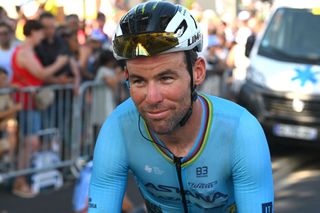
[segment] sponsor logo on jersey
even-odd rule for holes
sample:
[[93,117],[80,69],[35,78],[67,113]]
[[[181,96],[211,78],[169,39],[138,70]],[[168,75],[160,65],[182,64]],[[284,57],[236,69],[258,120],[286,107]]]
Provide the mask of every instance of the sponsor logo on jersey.
[[217,181],[212,181],[214,182],[204,183],[198,183],[188,182],[188,184],[189,188],[194,189],[211,189],[216,187],[217,183]]
[[93,203],[92,204],[92,200],[89,196],[88,203],[88,208],[93,208],[91,209],[96,208],[97,208],[97,204]]
[[197,178],[202,177],[208,177],[208,168],[207,166],[203,166],[201,167],[197,167],[196,170],[196,176]]
[[148,166],[150,165],[145,165],[144,170],[148,173],[152,173],[152,167]]
[[[198,190],[192,189],[188,190],[188,189],[185,190],[185,194],[187,198],[187,203],[191,203],[200,208],[215,208],[219,207],[224,206],[226,205],[229,197],[228,194],[223,193],[219,191],[217,191],[212,188],[208,189],[196,189]],[[154,196],[158,198],[163,200],[181,202],[181,198],[180,191],[179,187],[163,185],[159,184],[160,185],[156,185],[152,183],[146,183],[145,186],[148,191]],[[213,183],[209,183],[207,186],[213,185],[214,181]],[[196,188],[196,185],[192,186]]]
[[152,203],[147,200],[145,200],[147,211],[149,213],[161,213],[163,212],[160,207]]
[[272,213],[273,211],[273,206],[272,202],[267,202],[269,203],[263,203],[262,206],[262,213]]
[[158,167],[154,167],[147,165],[145,165],[144,170],[148,173],[153,173],[157,175],[161,175],[165,172],[162,170]]

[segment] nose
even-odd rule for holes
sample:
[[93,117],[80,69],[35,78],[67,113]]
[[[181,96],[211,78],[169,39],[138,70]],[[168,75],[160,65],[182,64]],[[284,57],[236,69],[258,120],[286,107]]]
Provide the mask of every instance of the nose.
[[147,89],[147,92],[145,101],[149,104],[156,104],[160,103],[163,99],[163,96],[162,96],[160,87],[154,82],[149,82]]

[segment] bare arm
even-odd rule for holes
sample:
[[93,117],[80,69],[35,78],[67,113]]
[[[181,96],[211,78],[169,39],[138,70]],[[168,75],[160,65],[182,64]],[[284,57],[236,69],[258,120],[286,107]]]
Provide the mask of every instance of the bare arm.
[[78,94],[79,93],[79,89],[81,81],[81,77],[80,70],[75,59],[74,58],[70,58],[70,64],[71,70],[74,76],[74,90],[75,94]]
[[234,48],[230,48],[232,49],[230,50],[226,60],[226,64],[229,68],[233,69],[235,67],[234,62]]
[[19,52],[17,56],[17,60],[19,65],[20,66],[27,69],[31,74],[40,79],[45,80],[52,76],[55,73],[61,68],[69,61],[68,56],[59,56],[53,64],[49,66],[45,67],[39,62],[32,51],[25,50],[21,50],[21,52]]
[[10,118],[16,115],[14,114],[22,109],[22,105],[21,104],[17,104],[15,105],[14,105],[10,108],[4,111],[1,111],[0,114],[0,119],[5,119]]
[[89,47],[85,46],[82,46],[79,51],[79,58],[80,70],[83,77],[87,79],[93,80],[94,78],[93,74],[89,72],[88,71],[87,69],[89,57],[91,56],[89,55],[93,53],[92,52]]

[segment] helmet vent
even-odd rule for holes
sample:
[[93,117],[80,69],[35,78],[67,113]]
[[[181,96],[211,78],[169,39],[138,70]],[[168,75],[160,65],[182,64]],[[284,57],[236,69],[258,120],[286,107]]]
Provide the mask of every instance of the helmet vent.
[[121,29],[124,35],[125,34],[129,34],[130,32],[129,22],[122,22],[121,25]]
[[160,30],[163,31],[165,30],[172,17],[170,16],[163,16],[161,17],[160,18]]
[[186,20],[183,20],[177,28],[174,33],[177,34],[178,37],[181,37],[183,35],[187,28],[187,25]]
[[149,24],[149,20],[150,20],[148,16],[144,16],[146,17],[143,17],[138,21],[137,26],[138,30],[137,28],[137,32],[146,32]]

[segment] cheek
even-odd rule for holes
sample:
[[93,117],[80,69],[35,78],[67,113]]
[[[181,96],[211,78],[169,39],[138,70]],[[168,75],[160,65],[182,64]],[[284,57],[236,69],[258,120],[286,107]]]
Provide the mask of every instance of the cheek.
[[132,87],[129,89],[130,95],[132,99],[136,105],[137,106],[138,106],[142,103],[145,98],[144,91],[142,89],[132,88]]
[[[191,92],[189,84],[176,84],[168,86],[164,86],[160,88],[161,92],[161,96],[163,97],[163,103],[166,104],[181,103],[185,103],[189,102],[191,94]],[[144,105],[147,94],[147,91],[143,88],[137,88],[131,87],[129,91],[130,91],[130,95],[137,107]]]

